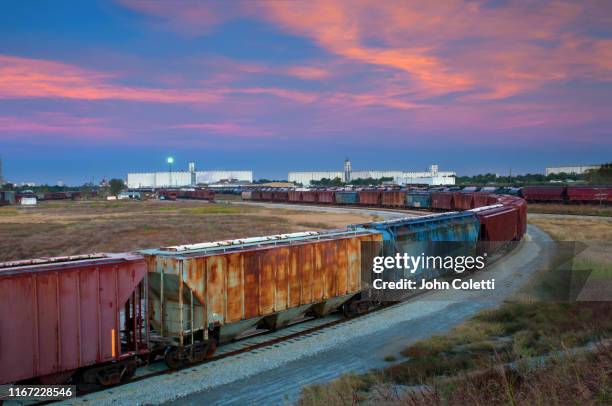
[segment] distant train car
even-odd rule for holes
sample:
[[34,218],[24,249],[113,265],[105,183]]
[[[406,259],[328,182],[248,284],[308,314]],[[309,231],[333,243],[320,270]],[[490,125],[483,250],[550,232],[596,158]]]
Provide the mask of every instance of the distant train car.
[[302,191],[294,190],[288,192],[288,201],[293,203],[302,202]]
[[215,191],[208,189],[191,189],[185,190],[183,189],[178,191],[178,197],[186,199],[205,200],[213,201],[215,198]]
[[460,210],[468,210],[474,208],[474,192],[469,192],[462,191],[460,192],[455,192],[453,195],[455,205],[455,209]]
[[565,186],[528,186],[522,188],[521,191],[522,197],[526,199],[529,202],[555,202],[562,203],[565,199]]
[[357,191],[336,191],[335,194],[335,200],[337,204],[355,205],[359,204],[359,195]]
[[316,190],[317,196],[317,202],[319,203],[332,204],[336,203],[335,198],[335,192],[332,190],[318,190],[317,192]]
[[492,204],[489,193],[481,192],[477,192],[473,194],[473,208],[476,208],[486,206]]
[[405,203],[406,190],[388,190],[382,192],[381,204],[385,207],[405,207],[406,201]]
[[272,196],[272,200],[276,202],[287,202],[289,199],[289,193],[288,191],[280,190],[275,190]]
[[269,189],[265,189],[261,191],[261,196],[260,200],[265,201],[272,201],[274,193],[273,190]]
[[157,192],[160,200],[170,200],[174,201],[177,200],[178,194],[179,193],[175,190],[162,189]]
[[244,200],[252,200],[252,191],[242,191],[241,194],[241,199]]
[[569,186],[567,189],[567,200],[571,203],[589,203],[593,204],[604,203],[612,203],[612,187],[602,186]]
[[15,204],[16,200],[16,196],[14,191],[0,191],[0,206],[7,205],[11,205]]
[[454,193],[450,192],[431,192],[431,208],[433,209],[449,211],[455,209]]
[[406,194],[406,207],[427,209],[431,207],[431,195],[429,191],[414,190],[410,191]]
[[315,190],[309,190],[307,191],[302,191],[301,194],[301,201],[305,203],[317,203],[318,201],[318,192]]
[[57,384],[66,382],[72,378],[80,382],[106,385],[115,384],[133,374],[138,363],[138,356],[147,354],[148,327],[146,321],[146,311],[143,307],[145,296],[146,265],[142,256],[129,254],[98,254],[91,255],[0,263],[0,296],[3,304],[0,308],[1,343],[0,348],[0,384],[31,380],[44,384]]
[[165,358],[169,366],[176,367],[185,362],[199,361],[211,356],[217,343],[229,342],[254,326],[276,329],[308,314],[324,315],[342,306],[361,290],[361,261],[372,259],[362,258],[361,242],[381,240],[381,234],[367,230],[341,230],[326,232],[307,232],[171,247],[143,252],[147,259],[149,276],[149,298],[151,310],[151,324],[155,333],[165,339]]
[[359,193],[359,204],[361,205],[376,206],[380,206],[382,203],[382,190],[360,190]]

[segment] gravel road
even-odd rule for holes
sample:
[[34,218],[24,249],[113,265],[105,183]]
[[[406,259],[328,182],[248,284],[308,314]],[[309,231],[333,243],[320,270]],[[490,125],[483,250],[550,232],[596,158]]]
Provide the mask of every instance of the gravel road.
[[[388,355],[395,355],[413,341],[447,331],[482,309],[493,307],[518,290],[532,273],[546,265],[546,247],[550,241],[549,237],[537,228],[529,225],[527,240],[511,254],[478,277],[496,278],[496,289],[492,291],[430,291],[411,300],[321,331],[252,352],[208,363],[173,374],[155,377],[73,400],[72,404],[86,403],[103,404],[158,404],[172,401],[181,405],[198,405],[289,404],[296,400],[303,385],[326,382],[348,372],[361,372],[390,364],[383,359]],[[387,218],[401,217],[406,215],[381,210],[347,209],[374,211]],[[348,210],[344,208],[319,208],[326,210]],[[303,210],[314,210],[313,206],[306,206]],[[300,206],[286,205],[300,211]]]

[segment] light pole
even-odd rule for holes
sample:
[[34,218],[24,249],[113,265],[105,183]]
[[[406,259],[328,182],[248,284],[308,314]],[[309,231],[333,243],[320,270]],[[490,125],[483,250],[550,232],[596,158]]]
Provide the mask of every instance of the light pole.
[[174,161],[175,160],[171,157],[169,157],[168,156],[167,161],[169,168],[169,179],[170,187],[172,187],[172,165]]

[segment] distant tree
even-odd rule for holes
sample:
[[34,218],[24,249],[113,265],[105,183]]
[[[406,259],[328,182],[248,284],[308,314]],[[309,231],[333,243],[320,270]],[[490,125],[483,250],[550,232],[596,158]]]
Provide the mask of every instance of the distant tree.
[[316,186],[320,186],[324,187],[331,186],[343,186],[344,182],[338,177],[332,179],[327,178],[323,178],[317,181],[315,180],[311,181],[311,185]]
[[489,173],[471,176],[460,176],[456,177],[456,183],[459,185],[469,185],[484,186],[488,185],[507,186],[520,186],[532,184],[546,184],[552,182],[570,182],[583,181],[586,177],[585,175],[562,173],[545,175],[541,174],[529,174],[510,176],[499,176]]
[[608,163],[603,165],[599,169],[593,170],[589,170],[585,175],[586,180],[590,184],[612,184],[612,163]]
[[111,195],[116,196],[121,192],[121,190],[125,188],[125,185],[123,180],[114,178],[109,181],[110,191]]
[[357,186],[372,186],[379,185],[385,182],[393,181],[393,177],[384,177],[376,179],[371,177],[369,178],[358,178],[351,180],[350,184]]

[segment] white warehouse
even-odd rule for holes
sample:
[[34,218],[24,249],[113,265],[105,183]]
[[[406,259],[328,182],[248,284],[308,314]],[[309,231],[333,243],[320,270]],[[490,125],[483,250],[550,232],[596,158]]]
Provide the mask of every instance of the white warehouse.
[[173,171],[142,173],[128,173],[127,178],[127,184],[128,188],[153,188],[176,187],[194,186],[198,184],[211,184],[223,181],[235,181],[252,183],[253,179],[252,171],[194,171]]
[[309,186],[312,181],[318,181],[324,178],[329,179],[333,179],[338,178],[347,183],[354,179],[364,179],[371,178],[375,179],[386,178],[392,178],[394,182],[401,185],[408,184],[449,185],[454,185],[456,173],[450,171],[442,172],[438,170],[438,165],[431,165],[428,171],[422,172],[388,171],[375,170],[367,171],[352,171],[350,161],[345,161],[345,171],[339,171],[296,172],[289,172],[288,177],[288,181],[305,186]]

